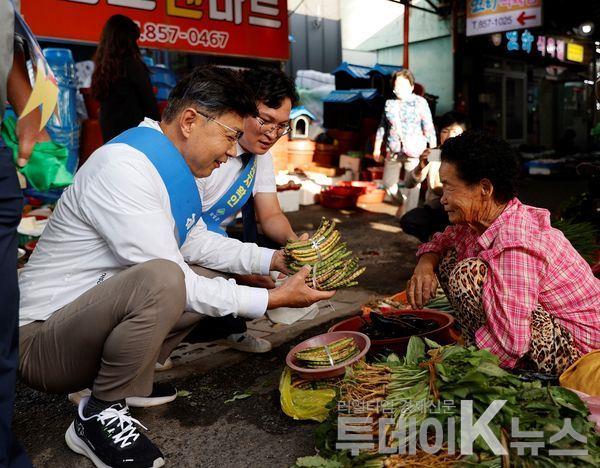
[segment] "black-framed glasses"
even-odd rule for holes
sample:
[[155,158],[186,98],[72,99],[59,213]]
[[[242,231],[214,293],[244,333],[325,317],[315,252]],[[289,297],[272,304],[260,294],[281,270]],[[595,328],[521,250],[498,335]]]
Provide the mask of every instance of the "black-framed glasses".
[[291,126],[289,122],[284,123],[280,124],[271,123],[267,122],[259,116],[255,116],[256,119],[260,126],[259,131],[264,134],[274,134],[278,137],[281,137],[287,134],[291,131]]
[[196,113],[197,113],[205,118],[209,121],[215,122],[215,123],[229,131],[234,133],[236,135],[228,135],[236,142],[240,140],[244,133],[242,130],[238,130],[231,127],[217,120],[216,118],[204,113],[204,112],[194,109]]

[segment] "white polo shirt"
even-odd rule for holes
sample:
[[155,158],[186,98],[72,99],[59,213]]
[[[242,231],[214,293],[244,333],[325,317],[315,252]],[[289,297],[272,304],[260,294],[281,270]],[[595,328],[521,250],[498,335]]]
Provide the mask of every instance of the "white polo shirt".
[[[227,162],[214,171],[208,178],[196,179],[203,205],[203,212],[207,211],[221,199],[223,195],[227,192],[243,171],[243,164],[239,156],[246,152],[239,144],[237,144],[237,158],[229,158]],[[275,193],[277,192],[273,158],[270,152],[256,156],[257,165],[253,190],[253,195],[260,193]],[[221,223],[221,227],[225,228],[235,217],[235,215],[226,219]]]
[[[179,249],[175,235],[175,222],[171,213],[169,196],[161,177],[152,163],[139,151],[125,144],[108,144],[96,150],[75,176],[73,185],[64,192],[32,256],[20,275],[19,282],[21,292],[20,313],[20,327],[35,320],[46,320],[56,311],[74,300],[94,286],[131,266],[153,259],[167,259],[178,263],[185,274],[187,310],[214,316],[233,314],[254,318],[264,315],[268,302],[268,290],[237,285],[234,280],[204,278],[193,272],[187,264],[198,264],[211,269],[241,274],[268,274],[274,251],[227,238],[207,230],[201,219],[190,232],[183,246]],[[139,125],[161,130],[157,122],[147,119]]]

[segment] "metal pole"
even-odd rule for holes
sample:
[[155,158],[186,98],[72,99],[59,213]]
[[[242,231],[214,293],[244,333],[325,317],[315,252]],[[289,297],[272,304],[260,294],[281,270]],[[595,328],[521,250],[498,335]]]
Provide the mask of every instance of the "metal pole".
[[403,53],[403,68],[408,70],[409,66],[409,27],[410,5],[410,0],[409,0],[404,3],[404,22],[403,26],[404,38],[403,46],[404,44]]

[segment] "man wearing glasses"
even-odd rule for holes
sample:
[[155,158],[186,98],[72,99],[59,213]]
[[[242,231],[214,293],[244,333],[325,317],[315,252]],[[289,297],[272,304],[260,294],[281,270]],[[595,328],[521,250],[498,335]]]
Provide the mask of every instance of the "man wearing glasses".
[[[272,68],[259,68],[243,71],[244,81],[253,92],[258,111],[257,116],[247,116],[244,120],[244,133],[237,146],[237,154],[206,179],[197,179],[203,205],[203,219],[210,230],[226,236],[225,227],[241,212],[243,225],[243,241],[264,244],[272,247],[284,245],[288,240],[298,240],[297,236],[280,207],[277,194],[273,161],[270,148],[290,131],[290,112],[298,97],[293,81],[280,70]],[[210,324],[203,324],[203,329],[212,328],[214,336],[226,336],[222,343],[241,351],[261,353],[272,349],[269,342],[246,333],[247,329],[244,319],[232,316],[209,320]],[[250,275],[238,278],[238,282],[270,288],[274,287],[274,282],[269,276]],[[258,236],[257,219],[266,238]]]
[[89,458],[98,467],[156,468],[164,465],[164,456],[140,429],[142,423],[131,417],[128,407],[132,398],[157,398],[152,389],[155,364],[163,361],[203,316],[261,317],[266,310],[284,306],[303,307],[333,295],[309,288],[304,282],[309,269],[302,270],[279,287],[271,290],[242,286],[223,278],[210,279],[199,275],[189,264],[240,274],[265,274],[272,270],[286,272],[282,253],[209,232],[201,219],[202,206],[195,178],[205,177],[235,154],[237,140],[241,137],[244,117],[256,115],[256,106],[236,72],[205,67],[197,69],[174,87],[161,123],[148,119],[97,149],[76,175],[73,184],[63,195],[19,280],[22,293],[20,307],[20,374],[23,381],[35,389],[52,393],[71,393],[90,387],[92,396],[81,399],[78,412],[65,437],[69,448]]

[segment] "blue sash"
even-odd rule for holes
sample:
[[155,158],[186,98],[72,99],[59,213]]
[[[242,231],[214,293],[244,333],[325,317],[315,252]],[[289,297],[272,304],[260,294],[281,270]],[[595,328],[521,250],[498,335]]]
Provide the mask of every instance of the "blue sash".
[[236,214],[244,205],[248,200],[252,194],[255,180],[256,168],[256,155],[253,154],[243,168],[241,173],[226,193],[207,211],[203,213],[202,217],[209,230],[227,237],[225,230],[221,227],[221,223],[226,219]]
[[157,170],[167,190],[170,201],[171,211],[176,227],[176,236],[179,247],[183,245],[189,232],[201,217],[202,207],[200,196],[194,177],[183,157],[169,139],[161,132],[149,127],[135,127],[122,133],[108,142],[108,144],[121,143],[131,146],[144,154]]

